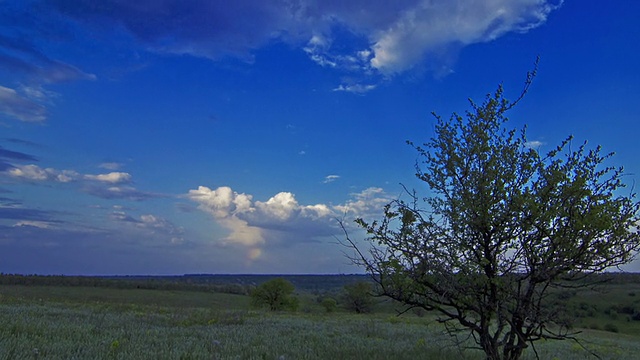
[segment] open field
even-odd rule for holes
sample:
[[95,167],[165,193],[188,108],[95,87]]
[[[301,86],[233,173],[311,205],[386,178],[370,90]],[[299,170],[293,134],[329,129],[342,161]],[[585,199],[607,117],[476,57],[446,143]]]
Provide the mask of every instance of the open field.
[[[326,314],[312,293],[302,293],[300,310],[295,313],[271,313],[250,309],[248,296],[213,292],[92,287],[1,285],[0,294],[0,359],[316,359],[483,359],[482,353],[472,350],[460,350],[431,315],[417,316],[412,313],[397,318],[390,303],[380,304],[374,314],[358,315],[340,311]],[[536,347],[541,359],[589,359],[589,353],[583,346],[604,359],[640,359],[640,332],[636,330],[639,323],[618,312],[615,319],[610,315],[612,306],[622,309],[640,298],[640,291],[634,296],[633,284],[623,284],[612,289],[611,295],[624,301],[616,303],[609,296],[586,293],[571,294],[567,301],[572,312],[587,307],[595,316],[576,319],[587,324],[591,321],[599,324],[600,329],[585,329],[581,335],[582,345],[571,341],[538,343]],[[603,330],[606,322],[618,327],[618,333]],[[536,356],[530,350],[526,358],[532,359]]]

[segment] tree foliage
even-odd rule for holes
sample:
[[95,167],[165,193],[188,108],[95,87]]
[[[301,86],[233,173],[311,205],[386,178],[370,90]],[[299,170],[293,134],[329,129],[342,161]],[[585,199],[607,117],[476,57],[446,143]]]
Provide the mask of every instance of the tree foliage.
[[267,307],[270,311],[291,310],[296,310],[298,306],[298,299],[292,295],[295,289],[294,285],[285,279],[281,278],[276,278],[263,283],[252,290],[250,296],[252,305],[258,307]]
[[436,311],[453,335],[461,330],[470,335],[490,359],[518,359],[536,340],[573,338],[574,333],[557,320],[556,313],[546,300],[553,287],[588,284],[589,275],[630,262],[640,246],[637,226],[639,205],[632,190],[624,190],[623,168],[605,166],[612,154],[602,154],[600,147],[589,149],[585,143],[575,148],[571,136],[545,155],[530,147],[526,137],[526,129],[505,129],[506,112],[515,106],[527,92],[533,75],[529,74],[522,95],[514,102],[504,99],[502,85],[480,105],[473,102],[464,117],[454,113],[448,120],[436,115],[435,136],[421,146],[410,143],[418,152],[420,160],[416,163],[417,177],[427,185],[430,194],[423,198],[407,190],[410,201],[396,200],[385,206],[383,218],[372,222],[359,219],[358,224],[365,229],[372,247],[367,254],[346,234],[347,244],[355,250],[354,261],[365,267],[379,285],[380,293],[413,307]]
[[344,285],[343,302],[343,306],[348,310],[358,313],[371,313],[373,310],[374,301],[372,294],[373,288],[370,282],[361,281]]

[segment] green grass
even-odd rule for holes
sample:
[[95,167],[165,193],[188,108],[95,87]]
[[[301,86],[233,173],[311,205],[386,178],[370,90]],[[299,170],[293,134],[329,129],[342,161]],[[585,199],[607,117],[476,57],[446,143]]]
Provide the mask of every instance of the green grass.
[[[460,350],[430,315],[419,317],[411,315],[399,317],[383,312],[370,315],[360,315],[338,312],[327,314],[308,297],[303,302],[308,311],[295,313],[271,313],[251,310],[248,306],[248,297],[235,295],[201,292],[128,289],[37,286],[1,286],[0,294],[0,359],[328,359],[484,359],[483,355],[475,350]],[[588,329],[581,337],[583,345],[604,359],[634,359],[640,354],[640,337]],[[549,342],[535,344],[541,359],[586,359],[589,353],[573,341]],[[525,358],[536,358],[530,350]]]
[[53,286],[0,285],[0,302],[5,297],[5,301],[21,299],[32,301],[58,301],[72,303],[92,304],[151,305],[173,307],[215,307],[228,309],[233,308],[247,308],[249,303],[248,296],[220,293],[192,291],[151,290],[145,289],[126,289],[91,287]]
[[571,291],[563,303],[567,308],[568,315],[572,318],[575,327],[606,331],[634,335],[640,335],[640,283],[629,282],[624,284],[607,284],[591,289],[578,289]]

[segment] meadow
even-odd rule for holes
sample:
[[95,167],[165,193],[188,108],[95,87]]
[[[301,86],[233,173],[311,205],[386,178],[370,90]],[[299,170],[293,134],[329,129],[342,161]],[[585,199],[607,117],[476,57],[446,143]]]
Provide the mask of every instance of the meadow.
[[[270,312],[250,307],[248,295],[216,292],[200,287],[194,289],[141,288],[139,283],[134,286],[110,286],[62,285],[31,283],[30,285],[0,284],[0,359],[414,359],[484,359],[481,351],[465,348],[471,344],[461,333],[458,339],[452,339],[430,313],[418,314],[410,312],[397,317],[396,305],[385,301],[380,302],[373,314],[354,314],[341,309],[328,313],[317,300],[324,295],[317,290],[299,292],[300,306],[298,312]],[[562,296],[567,305],[567,311],[576,321],[576,330],[581,330],[580,343],[569,341],[552,341],[535,343],[540,359],[584,359],[596,354],[602,359],[640,359],[640,321],[633,320],[640,306],[640,283],[630,280],[623,283],[609,285],[606,292],[578,291]],[[535,353],[529,349],[525,358],[534,359]],[[336,289],[324,288],[329,293],[336,293]]]

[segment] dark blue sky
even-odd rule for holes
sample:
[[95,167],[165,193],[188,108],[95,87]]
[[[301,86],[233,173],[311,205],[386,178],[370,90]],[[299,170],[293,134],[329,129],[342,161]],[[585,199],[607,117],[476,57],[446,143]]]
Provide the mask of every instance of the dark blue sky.
[[[375,1],[158,1],[78,0],[26,1],[10,0],[0,3],[0,272],[59,274],[302,273],[336,273],[361,271],[350,265],[333,237],[341,235],[334,218],[375,217],[384,203],[401,195],[402,185],[426,191],[413,177],[416,154],[404,141],[425,142],[433,133],[432,110],[444,116],[468,109],[467,97],[480,101],[502,83],[511,99],[517,97],[537,55],[541,57],[539,73],[527,97],[509,114],[514,128],[527,124],[530,141],[545,153],[570,134],[616,153],[613,162],[626,168],[630,185],[640,172],[637,143],[640,85],[637,67],[640,62],[639,1],[450,0]],[[640,264],[629,268],[640,272]]]

